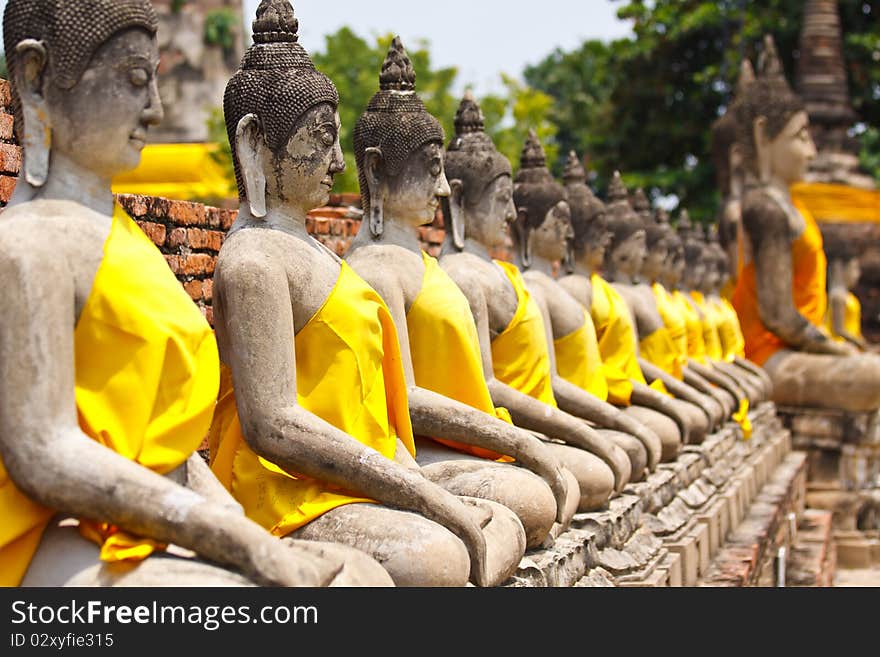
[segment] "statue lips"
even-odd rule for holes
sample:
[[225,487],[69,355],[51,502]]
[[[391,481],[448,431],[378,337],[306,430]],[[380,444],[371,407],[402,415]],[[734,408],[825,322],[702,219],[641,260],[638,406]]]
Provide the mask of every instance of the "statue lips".
[[129,138],[130,142],[138,148],[138,150],[143,149],[146,143],[146,130],[140,128],[131,133]]

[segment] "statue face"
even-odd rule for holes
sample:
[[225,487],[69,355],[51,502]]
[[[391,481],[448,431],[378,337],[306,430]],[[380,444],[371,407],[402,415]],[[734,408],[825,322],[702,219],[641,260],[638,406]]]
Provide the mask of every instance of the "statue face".
[[324,205],[328,202],[335,174],[344,171],[345,165],[339,139],[340,120],[335,108],[329,103],[321,103],[312,108],[299,118],[285,148],[267,158],[265,172],[268,195],[296,205],[307,211]]
[[661,276],[669,256],[669,251],[665,241],[662,239],[653,246],[647,252],[641,271],[645,278],[652,281],[657,279]]
[[570,208],[567,202],[561,201],[546,213],[543,223],[537,228],[532,230],[532,248],[535,254],[548,260],[555,261],[564,259],[569,241],[575,236],[571,224],[571,215]]
[[705,263],[701,258],[698,262],[691,266],[689,266],[685,263],[683,271],[682,280],[685,286],[690,289],[698,289],[702,287],[703,281],[706,274],[706,268]]
[[844,273],[846,287],[850,290],[857,286],[861,276],[861,272],[860,263],[858,258],[852,258],[847,261]]
[[720,273],[716,264],[713,261],[711,264],[704,266],[703,285],[706,290],[713,290],[718,286],[720,279]]
[[671,288],[677,287],[684,275],[686,263],[684,258],[679,249],[670,255],[666,262],[663,275],[665,283]]
[[767,144],[768,152],[766,156],[772,173],[775,177],[788,185],[793,184],[804,179],[810,163],[817,153],[816,148],[809,130],[809,120],[806,112],[801,111],[794,114],[780,133]]
[[647,254],[645,230],[637,230],[614,248],[611,254],[611,261],[615,270],[626,275],[635,276],[641,270]]
[[162,121],[163,111],[158,92],[156,73],[159,61],[158,45],[145,29],[132,28],[118,32],[97,50],[79,82],[67,91],[51,83],[45,86],[51,132],[52,153],[62,154],[84,169],[105,178],[137,168],[149,127]]
[[388,181],[386,195],[384,202],[384,211],[386,215],[410,222],[417,226],[433,223],[441,198],[449,196],[450,188],[445,174],[443,158],[442,145],[435,143],[428,143],[409,155],[399,175]]
[[516,210],[513,200],[513,182],[510,175],[501,175],[487,186],[478,201],[466,208],[466,235],[472,237],[489,248],[502,247],[507,236],[508,226],[516,220]]

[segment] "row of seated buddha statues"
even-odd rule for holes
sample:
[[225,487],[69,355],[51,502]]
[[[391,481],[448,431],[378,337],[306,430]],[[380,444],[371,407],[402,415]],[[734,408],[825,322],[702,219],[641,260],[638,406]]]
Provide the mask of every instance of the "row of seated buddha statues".
[[[848,412],[874,412],[880,407],[880,360],[855,333],[843,327],[847,312],[851,318],[858,314],[858,303],[843,290],[853,285],[854,264],[847,276],[845,262],[852,262],[852,247],[829,243],[831,271],[818,224],[806,206],[791,197],[790,186],[802,181],[816,152],[804,103],[788,84],[773,39],[766,36],[756,70],[744,60],[734,100],[712,129],[713,154],[723,198],[719,230],[733,276],[731,300],[741,320],[747,359],[762,366],[772,381],[773,400],[783,406],[842,410]],[[834,339],[828,325],[843,339]]]
[[[155,13],[147,0],[95,0],[84,6],[53,0],[9,0],[3,25],[24,171],[0,224],[0,264],[9,311],[0,324],[0,584],[27,585],[498,585],[511,577],[526,550],[550,544],[579,510],[591,512],[736,414],[746,424],[746,403],[767,397],[767,376],[741,359],[742,340],[716,354],[705,334],[720,336],[722,271],[716,247],[693,231],[680,235],[637,203],[634,210],[619,179],[613,182],[607,209],[589,190],[583,170],[570,165],[563,186],[553,180],[536,137],[527,139],[517,176],[485,132],[481,111],[472,97],[463,99],[450,142],[415,92],[415,72],[400,40],[394,39],[379,76],[379,89],[355,126],[355,150],[365,219],[344,261],[307,233],[307,214],[328,201],[335,175],[343,171],[337,91],[298,42],[298,22],[288,0],[262,0],[253,25],[254,42],[225,90],[224,111],[240,199],[239,213],[218,256],[214,277],[214,333],[190,301],[155,247],[113,200],[110,179],[137,165],[149,128],[161,121]],[[417,228],[432,222],[442,204],[448,233],[439,261],[422,252]],[[511,228],[517,264],[494,261],[490,255]],[[207,434],[210,468],[195,451]],[[555,278],[552,263],[562,260],[564,275]]]

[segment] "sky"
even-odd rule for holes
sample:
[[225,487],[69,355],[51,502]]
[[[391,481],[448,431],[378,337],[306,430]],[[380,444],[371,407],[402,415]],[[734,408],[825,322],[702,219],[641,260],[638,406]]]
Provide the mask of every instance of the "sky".
[[[519,77],[527,64],[537,63],[556,48],[572,49],[588,38],[608,40],[631,35],[630,23],[617,20],[616,13],[621,1],[602,0],[464,0],[292,0],[300,25],[301,42],[308,51],[324,50],[324,36],[346,25],[364,38],[393,31],[400,35],[405,45],[423,39],[429,40],[434,68],[456,66],[459,71],[455,91],[460,92],[471,85],[478,94],[499,90],[501,72]],[[244,0],[245,25],[248,32],[260,0]],[[0,0],[0,8],[5,8],[6,0]]]
[[[433,67],[458,67],[457,92],[471,85],[478,94],[499,90],[501,72],[519,77],[526,65],[537,63],[556,48],[573,49],[589,38],[609,40],[632,34],[629,22],[620,21],[616,15],[621,1],[598,0],[463,0],[294,0],[293,5],[300,24],[300,41],[308,51],[323,50],[325,36],[346,25],[363,37],[394,32],[400,35],[404,45],[422,39],[429,40]],[[246,25],[248,30],[260,0],[245,0]]]

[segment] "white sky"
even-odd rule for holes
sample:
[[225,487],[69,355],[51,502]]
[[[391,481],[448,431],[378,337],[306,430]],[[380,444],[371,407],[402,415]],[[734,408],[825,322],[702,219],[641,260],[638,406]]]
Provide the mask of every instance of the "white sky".
[[[458,93],[470,84],[478,94],[499,89],[501,72],[519,77],[527,64],[537,63],[555,48],[572,49],[588,38],[608,40],[631,35],[630,24],[616,19],[620,0],[490,0],[292,0],[300,25],[301,42],[308,51],[323,50],[324,36],[346,25],[365,38],[393,31],[400,35],[405,45],[421,39],[428,39],[434,67],[455,66],[460,70],[456,85]],[[245,24],[248,32],[260,0],[244,0]],[[0,0],[0,9],[5,8],[6,0]]]

